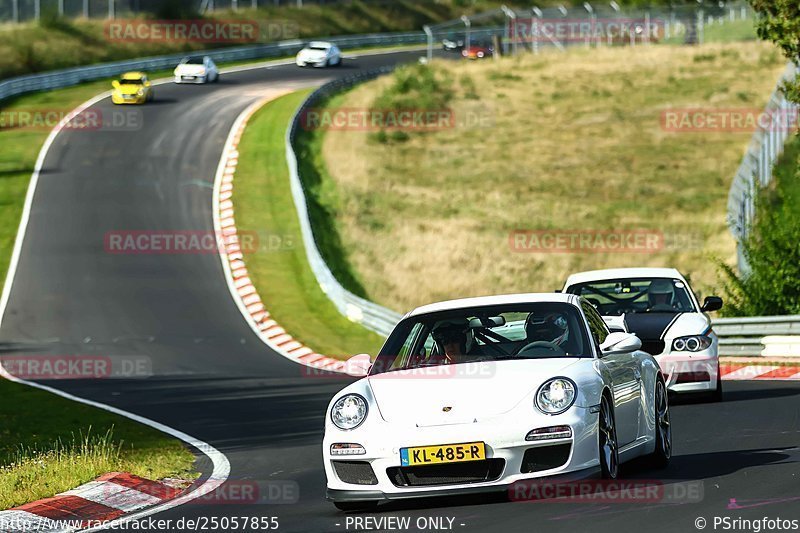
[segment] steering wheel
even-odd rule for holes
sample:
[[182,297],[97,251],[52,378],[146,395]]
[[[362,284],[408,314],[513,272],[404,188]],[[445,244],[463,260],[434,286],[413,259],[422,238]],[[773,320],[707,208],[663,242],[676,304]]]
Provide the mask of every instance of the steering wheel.
[[[552,352],[552,355],[556,355],[561,356],[566,355],[566,351],[556,344],[552,342],[544,341],[534,341],[524,346],[519,350],[517,351],[516,355],[524,355],[528,351],[532,351],[537,348]],[[536,354],[539,355],[545,355],[543,354]]]

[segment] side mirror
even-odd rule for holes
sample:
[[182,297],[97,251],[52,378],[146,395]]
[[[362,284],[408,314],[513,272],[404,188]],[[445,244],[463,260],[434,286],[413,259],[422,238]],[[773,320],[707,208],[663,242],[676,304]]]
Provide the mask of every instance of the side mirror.
[[147,87],[150,87],[151,86],[151,82],[149,81],[147,81],[143,84]]
[[113,80],[112,83],[112,87],[119,90],[120,84],[118,80]]
[[346,374],[357,377],[362,377],[368,375],[372,365],[371,359],[368,354],[358,354],[348,359],[344,369]]
[[642,345],[641,341],[635,334],[622,332],[613,332],[608,335],[603,343],[600,347],[603,356],[608,355],[630,353],[640,349]]
[[700,311],[709,312],[716,311],[722,308],[723,304],[722,298],[715,296],[706,297]]

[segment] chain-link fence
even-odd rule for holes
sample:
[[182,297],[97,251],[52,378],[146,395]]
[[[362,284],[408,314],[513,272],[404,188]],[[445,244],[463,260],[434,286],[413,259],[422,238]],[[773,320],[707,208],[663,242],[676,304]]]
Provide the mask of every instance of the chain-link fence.
[[747,238],[749,229],[755,216],[755,204],[759,191],[771,183],[773,176],[773,169],[783,151],[787,138],[797,129],[799,109],[797,105],[787,100],[782,88],[784,82],[795,79],[798,73],[798,67],[790,63],[772,95],[758,123],[758,129],[754,134],[747,151],[733,180],[728,199],[728,221],[731,231],[738,243],[738,265],[740,271],[746,272],[748,268],[746,260],[742,253],[741,242]]
[[[302,7],[306,5],[350,4],[354,0],[0,0],[0,22],[21,22],[37,20],[43,17],[58,15],[69,18],[118,18],[140,16],[138,15],[169,18],[176,16],[185,16],[193,13],[206,14],[224,10],[252,9],[281,6]],[[394,0],[357,0],[361,3],[386,5],[391,4]]]

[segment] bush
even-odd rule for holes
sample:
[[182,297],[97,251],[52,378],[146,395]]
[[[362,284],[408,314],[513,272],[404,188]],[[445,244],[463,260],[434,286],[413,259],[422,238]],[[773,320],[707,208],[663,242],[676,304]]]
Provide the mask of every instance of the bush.
[[763,316],[793,314],[800,314],[800,219],[797,215],[797,203],[800,199],[800,138],[796,138],[791,144],[782,161],[776,169],[776,178],[773,187],[761,191],[757,199],[756,218],[748,237],[742,244],[742,250],[750,269],[748,273],[740,274],[730,267],[722,266],[725,282],[725,292],[728,299],[724,314],[734,316]]

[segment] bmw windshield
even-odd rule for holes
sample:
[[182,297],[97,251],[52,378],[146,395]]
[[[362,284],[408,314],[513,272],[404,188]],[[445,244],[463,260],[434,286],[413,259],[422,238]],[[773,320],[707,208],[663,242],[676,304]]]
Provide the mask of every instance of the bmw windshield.
[[573,285],[567,289],[569,293],[580,295],[593,304],[601,315],[608,316],[618,316],[623,314],[656,312],[661,313],[670,313],[697,312],[695,306],[685,282],[676,279],[660,278],[628,278],[596,281]]
[[477,307],[431,313],[409,318],[398,324],[379,354],[371,371],[371,375],[397,370],[484,361],[570,357],[592,357],[590,344],[582,316],[574,305],[556,302],[533,303]]

